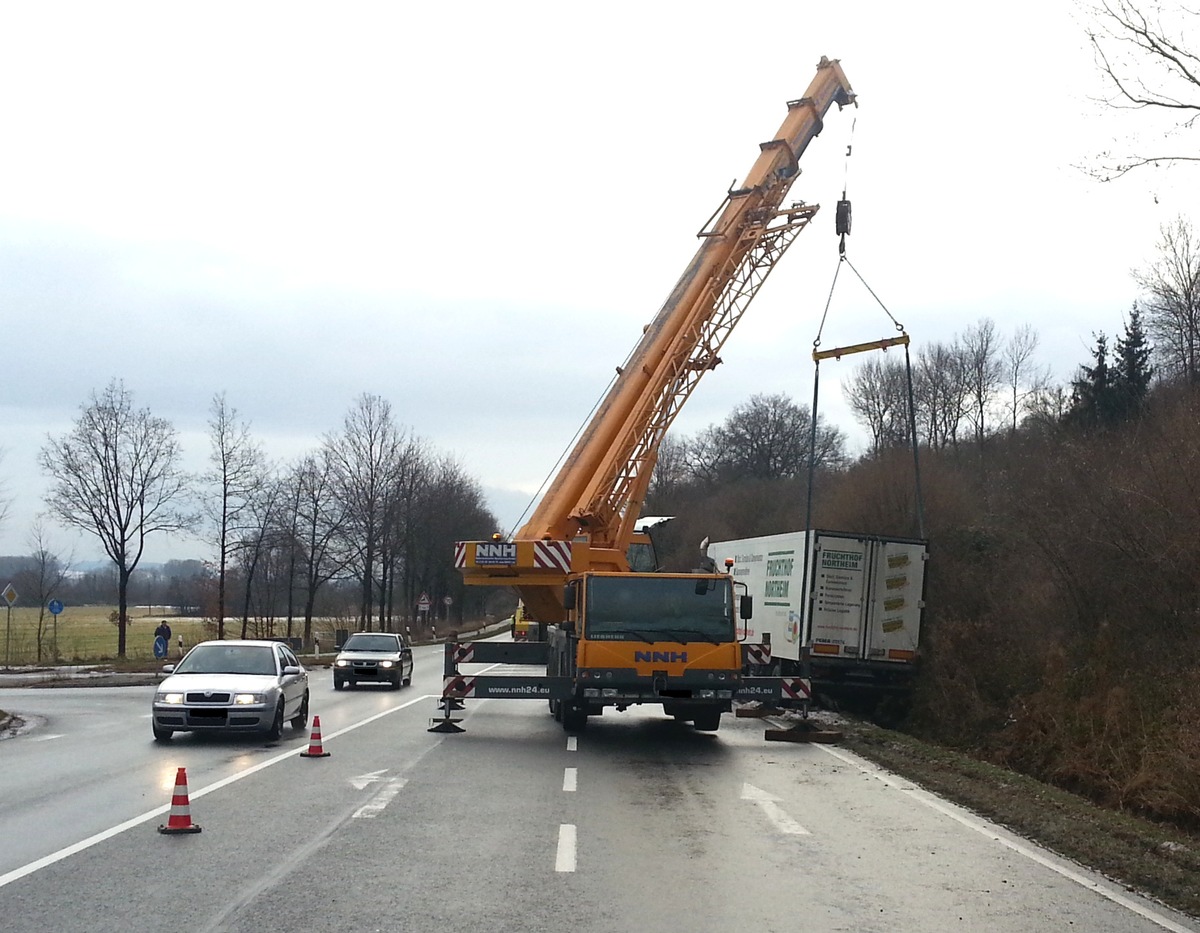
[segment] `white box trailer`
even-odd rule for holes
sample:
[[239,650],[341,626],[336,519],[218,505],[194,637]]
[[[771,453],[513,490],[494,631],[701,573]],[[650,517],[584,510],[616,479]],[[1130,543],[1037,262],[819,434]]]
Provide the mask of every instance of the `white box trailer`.
[[[722,569],[731,558],[734,581],[745,583],[754,601],[754,616],[747,624],[749,642],[770,642],[772,667],[784,675],[805,673],[800,668],[802,648],[809,648],[813,687],[844,694],[846,690],[906,690],[918,662],[923,612],[927,543],[923,540],[816,530],[710,543],[708,553]],[[805,567],[808,571],[808,587],[804,586]]]

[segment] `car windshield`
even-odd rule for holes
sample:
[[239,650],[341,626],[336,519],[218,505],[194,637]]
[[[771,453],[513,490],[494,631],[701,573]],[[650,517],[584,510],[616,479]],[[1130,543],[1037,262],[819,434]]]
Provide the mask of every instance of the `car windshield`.
[[195,646],[175,669],[174,674],[231,674],[276,675],[275,653],[270,646],[213,644]]
[[347,640],[342,650],[353,651],[362,651],[393,652],[398,650],[398,640],[394,635],[378,634],[354,634]]

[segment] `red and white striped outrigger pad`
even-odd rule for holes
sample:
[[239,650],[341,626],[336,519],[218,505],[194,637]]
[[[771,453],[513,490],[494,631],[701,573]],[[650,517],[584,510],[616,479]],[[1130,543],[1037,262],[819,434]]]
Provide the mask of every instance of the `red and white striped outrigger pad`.
[[454,664],[470,663],[474,656],[474,645],[470,643],[464,644],[456,644],[454,650]]
[[473,697],[475,690],[475,677],[452,676],[444,678],[443,691],[443,696],[460,698]]
[[797,678],[795,679],[784,679],[782,686],[782,695],[785,699],[802,700],[811,700],[811,681],[806,678]]
[[763,666],[769,664],[771,660],[771,648],[770,644],[744,644],[743,649],[746,663]]

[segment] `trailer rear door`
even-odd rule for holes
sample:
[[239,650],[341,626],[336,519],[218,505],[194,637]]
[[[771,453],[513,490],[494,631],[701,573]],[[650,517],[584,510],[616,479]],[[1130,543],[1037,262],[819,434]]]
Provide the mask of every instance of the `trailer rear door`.
[[871,542],[869,565],[870,569],[870,587],[864,649],[867,660],[910,663],[916,659],[923,608],[926,550],[924,542],[878,540]]
[[867,603],[869,544],[867,539],[817,532],[813,558],[811,600],[811,645],[814,656],[859,658],[864,648],[864,607]]

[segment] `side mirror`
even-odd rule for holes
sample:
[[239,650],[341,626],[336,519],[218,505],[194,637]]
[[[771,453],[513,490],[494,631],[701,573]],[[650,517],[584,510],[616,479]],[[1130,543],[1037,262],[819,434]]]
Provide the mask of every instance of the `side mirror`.
[[167,664],[162,667],[162,674],[170,674],[174,672],[175,666],[174,664]]
[[576,588],[575,584],[569,584],[564,587],[563,598],[564,608],[568,610],[574,610],[576,606]]
[[741,619],[748,620],[752,618],[753,614],[753,601],[751,595],[741,595],[739,602],[739,615]]
[[299,675],[301,672],[301,668],[294,665],[289,665],[284,667],[282,672],[284,676],[290,676]]
[[562,632],[569,634],[574,634],[575,630],[575,622],[570,620],[564,620],[558,624]]

